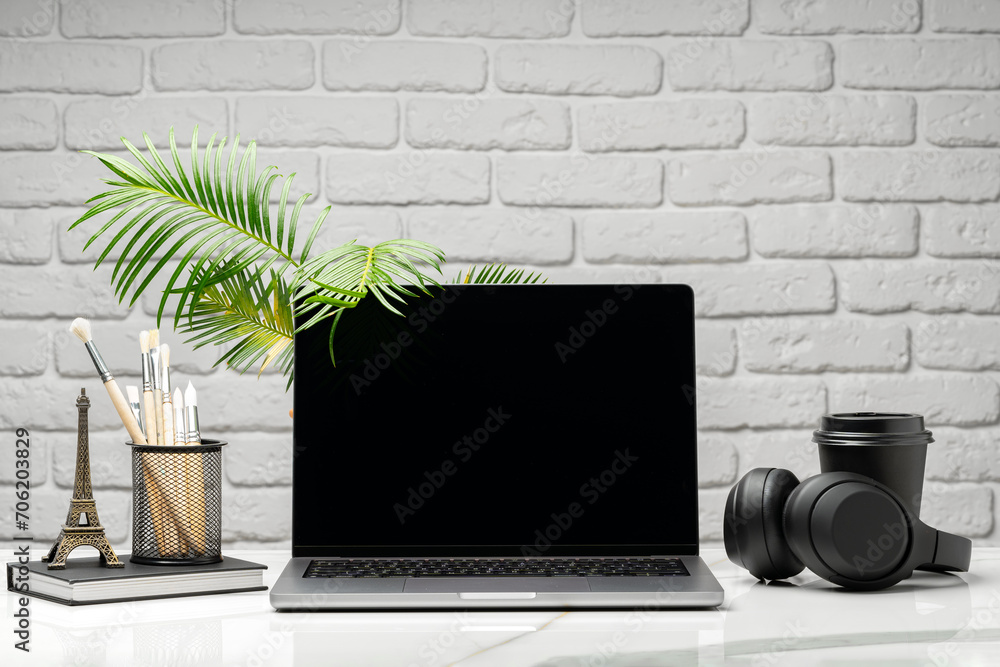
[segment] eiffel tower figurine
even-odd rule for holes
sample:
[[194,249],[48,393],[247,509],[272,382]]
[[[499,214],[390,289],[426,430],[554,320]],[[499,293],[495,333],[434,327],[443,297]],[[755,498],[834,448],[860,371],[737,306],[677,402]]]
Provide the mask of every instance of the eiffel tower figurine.
[[92,490],[89,456],[89,438],[88,413],[90,401],[82,387],[76,403],[79,412],[78,429],[78,440],[74,490],[66,521],[61,530],[58,537],[46,556],[40,560],[48,563],[48,569],[65,569],[68,554],[77,547],[87,545],[95,547],[100,553],[100,564],[105,567],[118,568],[124,566],[119,560],[107,539],[104,528],[100,523]]

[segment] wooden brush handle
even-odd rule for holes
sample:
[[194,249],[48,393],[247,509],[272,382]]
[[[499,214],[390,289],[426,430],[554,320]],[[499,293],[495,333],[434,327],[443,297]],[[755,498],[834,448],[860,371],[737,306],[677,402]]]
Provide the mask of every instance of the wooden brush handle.
[[148,443],[156,444],[157,440],[156,433],[155,408],[153,391],[143,391],[144,408],[145,414],[146,437]]
[[143,445],[147,444],[145,437],[142,433],[134,416],[126,400],[117,384],[112,377],[104,385],[121,420],[134,444]]
[[173,446],[175,443],[175,439],[173,421],[173,413],[169,403],[164,403],[160,405],[163,416],[164,445]]
[[154,388],[153,392],[156,430],[156,444],[163,446],[167,444],[164,439],[164,415],[162,401],[162,390]]

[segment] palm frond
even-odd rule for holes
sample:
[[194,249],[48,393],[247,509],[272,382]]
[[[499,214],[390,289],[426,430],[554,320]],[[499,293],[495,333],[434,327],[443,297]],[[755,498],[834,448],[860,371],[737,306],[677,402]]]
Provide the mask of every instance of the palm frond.
[[451,282],[455,284],[530,284],[540,282],[544,283],[548,281],[539,273],[532,272],[525,275],[524,269],[513,269],[502,263],[495,263],[484,266],[477,273],[477,267],[473,266],[466,270],[464,277],[461,271]]
[[[70,226],[70,230],[99,214],[116,209],[122,209],[90,238],[87,247],[119,226],[97,263],[101,264],[115,247],[128,238],[116,263],[112,279],[119,302],[131,294],[130,307],[171,260],[180,259],[181,264],[168,279],[156,314],[159,325],[167,304],[167,293],[179,296],[174,322],[176,328],[186,308],[190,319],[203,292],[212,283],[250,267],[265,256],[271,257],[270,267],[279,278],[304,259],[330,208],[323,211],[314,223],[307,241],[296,262],[295,233],[302,207],[309,194],[301,195],[286,223],[285,207],[294,173],[284,182],[276,229],[270,228],[270,190],[278,176],[271,166],[256,174],[256,143],[251,141],[241,154],[239,136],[234,141],[223,171],[225,137],[214,148],[216,135],[211,135],[201,160],[197,126],[191,141],[191,177],[184,171],[171,127],[169,135],[170,168],[144,132],[146,155],[123,137],[122,142],[137,164],[113,155],[84,151],[100,160],[118,179],[104,181],[111,189],[90,199],[91,208]],[[214,270],[225,263],[229,275]],[[178,284],[187,269],[187,281]],[[163,254],[158,262],[151,261],[157,254]]]
[[298,328],[304,329],[325,318],[333,317],[330,336],[330,356],[334,364],[333,341],[337,326],[345,309],[354,308],[360,300],[371,294],[390,312],[402,316],[401,312],[389,300],[404,302],[403,296],[417,296],[410,286],[428,295],[428,286],[440,287],[439,283],[421,269],[418,263],[424,263],[432,267],[439,273],[445,254],[438,248],[428,243],[406,239],[396,239],[377,244],[371,247],[350,243],[320,254],[302,264],[296,272],[292,287],[299,305],[295,314],[306,321]]
[[191,335],[185,342],[197,349],[206,345],[233,345],[217,362],[242,373],[261,361],[260,373],[269,365],[273,364],[285,374],[290,374],[293,358],[293,325],[291,317],[291,299],[288,285],[274,271],[266,275],[259,270],[244,269],[234,273],[228,272],[226,277],[207,286],[193,308],[194,317],[185,319],[179,328],[180,333]]
[[252,140],[241,152],[239,134],[225,155],[226,138],[212,134],[202,151],[196,126],[192,135],[190,173],[183,167],[171,127],[169,134],[169,162],[163,160],[146,133],[142,134],[147,153],[121,138],[134,163],[115,155],[84,151],[100,160],[114,176],[103,181],[110,189],[89,199],[90,209],[70,226],[71,230],[103,213],[115,213],[87,242],[86,248],[102,237],[111,237],[96,263],[100,266],[116,247],[120,248],[111,279],[120,302],[130,295],[130,307],[172,261],[180,262],[166,280],[157,312],[159,326],[171,295],[177,298],[173,327],[189,334],[196,348],[207,344],[233,345],[219,361],[243,373],[259,361],[262,370],[273,364],[289,375],[292,367],[293,305],[309,317],[301,329],[333,316],[334,328],[342,313],[370,293],[392,312],[400,312],[389,302],[414,293],[404,285],[411,282],[422,291],[438,283],[423,272],[427,264],[439,273],[444,252],[431,244],[399,238],[369,248],[351,242],[309,258],[313,244],[331,208],[327,207],[318,215],[301,245],[297,245],[299,218],[308,193],[301,196],[288,212],[293,173],[282,183],[277,211],[271,211],[270,194],[280,177],[273,165],[256,172],[256,144]]

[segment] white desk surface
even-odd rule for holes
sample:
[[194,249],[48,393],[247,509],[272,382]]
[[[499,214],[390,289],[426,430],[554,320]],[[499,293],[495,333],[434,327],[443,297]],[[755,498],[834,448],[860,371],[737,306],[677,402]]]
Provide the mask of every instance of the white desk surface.
[[[804,573],[784,585],[763,585],[728,562],[722,549],[705,550],[703,556],[726,589],[726,601],[718,609],[652,612],[628,611],[277,613],[269,606],[267,591],[72,607],[35,599],[31,600],[31,654],[13,649],[16,596],[6,591],[0,664],[155,667],[186,666],[304,667],[316,665],[417,666],[633,667],[659,665],[868,665],[1000,665],[1000,549],[974,549],[971,573],[954,576],[919,573],[894,588],[874,593],[848,592]],[[276,551],[233,551],[230,555],[266,564],[265,583],[271,585],[290,555]]]

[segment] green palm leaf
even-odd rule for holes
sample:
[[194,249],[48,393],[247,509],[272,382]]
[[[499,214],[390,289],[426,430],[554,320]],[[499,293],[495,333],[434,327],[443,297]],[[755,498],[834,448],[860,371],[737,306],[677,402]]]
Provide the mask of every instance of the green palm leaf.
[[167,277],[157,312],[158,327],[173,295],[176,299],[173,327],[191,335],[196,348],[207,344],[232,345],[220,361],[242,372],[254,364],[275,365],[288,375],[291,369],[294,303],[310,316],[302,328],[332,316],[337,322],[341,312],[369,294],[394,311],[389,301],[411,293],[402,283],[413,283],[423,290],[437,283],[420,268],[428,264],[439,273],[444,253],[430,244],[402,239],[368,247],[350,243],[309,258],[312,246],[331,208],[324,209],[313,222],[303,244],[296,242],[302,207],[310,195],[304,193],[287,212],[293,174],[283,181],[277,211],[271,211],[270,193],[280,176],[272,165],[257,173],[255,141],[241,150],[238,136],[225,156],[226,137],[216,145],[214,133],[202,150],[196,126],[192,135],[190,173],[186,172],[179,156],[172,127],[169,134],[169,158],[165,161],[144,132],[145,153],[124,138],[123,143],[135,162],[114,155],[83,151],[99,159],[114,176],[104,181],[110,189],[89,199],[90,209],[70,226],[70,230],[103,213],[115,214],[92,235],[86,248],[102,237],[110,238],[96,264],[101,265],[116,247],[121,248],[111,277],[117,298],[132,304],[175,259],[181,262]]
[[539,273],[532,272],[525,275],[524,269],[512,269],[501,263],[485,265],[477,274],[476,265],[466,270],[464,277],[461,272],[452,280],[452,284],[529,284],[548,281]]
[[262,271],[241,270],[207,286],[194,307],[194,317],[185,319],[178,331],[191,335],[186,341],[196,349],[208,344],[233,346],[216,362],[243,373],[257,363],[261,363],[260,373],[272,363],[285,374],[290,374],[293,359],[291,342],[293,331],[288,286],[273,271],[266,282]]

